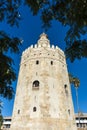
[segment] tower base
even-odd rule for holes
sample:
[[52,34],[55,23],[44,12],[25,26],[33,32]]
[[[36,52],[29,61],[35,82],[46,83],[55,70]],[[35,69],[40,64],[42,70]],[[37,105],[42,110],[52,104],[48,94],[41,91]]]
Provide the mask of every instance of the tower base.
[[11,129],[9,130],[77,130],[76,125],[74,122],[76,121],[74,120],[67,120],[61,119],[57,120],[59,119],[53,119],[55,118],[51,119],[47,118],[39,119],[35,118],[37,119],[31,119],[26,121],[28,122],[22,121],[21,121],[16,124],[13,123]]

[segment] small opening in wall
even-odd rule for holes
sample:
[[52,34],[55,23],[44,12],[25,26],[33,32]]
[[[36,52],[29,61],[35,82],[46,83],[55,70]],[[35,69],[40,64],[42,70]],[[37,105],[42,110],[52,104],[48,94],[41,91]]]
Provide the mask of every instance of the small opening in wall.
[[68,109],[68,113],[70,116],[70,109]]
[[36,112],[37,108],[35,107],[33,107],[33,112]]
[[65,90],[67,87],[66,83],[64,86]]
[[39,61],[37,59],[36,64],[39,64]]
[[51,61],[51,65],[53,65],[53,61]]
[[20,114],[20,110],[18,110],[18,114]]
[[66,96],[68,96],[68,88],[67,84],[64,85]]

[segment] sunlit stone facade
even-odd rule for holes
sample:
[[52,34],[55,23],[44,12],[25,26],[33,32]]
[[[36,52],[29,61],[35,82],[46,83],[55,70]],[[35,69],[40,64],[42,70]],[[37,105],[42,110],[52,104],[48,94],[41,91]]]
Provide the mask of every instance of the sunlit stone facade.
[[11,130],[77,130],[76,127],[74,115],[73,105],[72,101],[71,92],[69,81],[67,68],[66,61],[64,53],[60,48],[56,46],[56,48],[54,45],[50,46],[50,42],[46,34],[44,33],[40,35],[40,38],[35,46],[31,45],[31,47],[30,47],[23,52],[20,65],[20,69],[18,79],[16,94],[13,112]]

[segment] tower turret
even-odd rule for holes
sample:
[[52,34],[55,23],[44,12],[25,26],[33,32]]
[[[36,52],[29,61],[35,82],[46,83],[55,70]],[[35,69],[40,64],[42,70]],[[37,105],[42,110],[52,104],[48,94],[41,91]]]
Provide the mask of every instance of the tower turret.
[[53,44],[51,48],[50,46],[50,42],[46,34],[44,33],[40,35],[40,38],[35,46],[32,45],[32,46],[25,50],[22,54],[18,79],[16,94],[13,112],[11,130],[76,130],[76,126],[75,122],[73,106],[71,92],[67,68],[66,61],[64,53],[61,49],[56,46],[56,48]]
[[38,41],[38,46],[45,47],[51,46],[50,45],[50,41],[48,40],[48,36],[44,33],[43,32],[40,36],[40,39]]

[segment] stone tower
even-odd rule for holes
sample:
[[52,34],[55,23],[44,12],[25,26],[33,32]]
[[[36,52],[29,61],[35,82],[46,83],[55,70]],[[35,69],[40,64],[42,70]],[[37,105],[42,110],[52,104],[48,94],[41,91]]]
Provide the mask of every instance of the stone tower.
[[44,33],[40,35],[40,38],[35,46],[33,48],[33,45],[27,49],[23,52],[21,61],[20,66],[19,76],[18,79],[16,95],[14,106],[12,121],[11,130],[76,130],[76,127],[75,123],[73,106],[69,81],[65,56],[63,51],[56,46],[55,48],[53,44],[50,48],[50,42],[48,39],[47,35]]

